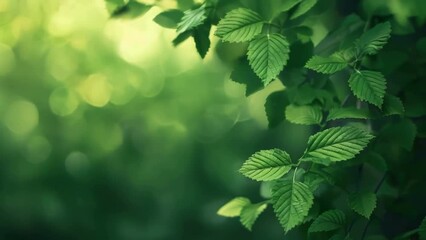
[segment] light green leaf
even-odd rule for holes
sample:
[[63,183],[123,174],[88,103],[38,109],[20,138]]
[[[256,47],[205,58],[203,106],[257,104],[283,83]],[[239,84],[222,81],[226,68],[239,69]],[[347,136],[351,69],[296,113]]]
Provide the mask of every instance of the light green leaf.
[[314,232],[325,232],[335,230],[341,228],[345,225],[346,221],[346,217],[344,213],[340,210],[336,209],[335,210],[331,210],[324,212],[314,220],[314,221],[310,226],[308,231],[309,233]]
[[183,12],[177,9],[173,9],[171,10],[165,11],[159,14],[153,19],[156,23],[165,28],[173,28],[171,29],[177,28],[178,23],[180,22],[184,14]]
[[363,193],[356,193],[349,196],[349,204],[352,209],[359,214],[369,219],[372,213],[376,207],[377,198],[375,194],[371,192],[367,192]]
[[418,232],[420,240],[426,240],[426,216],[422,221],[418,229]]
[[289,58],[289,54],[290,50],[288,41],[282,35],[277,33],[261,35],[252,40],[249,45],[247,54],[250,65],[255,73],[260,77],[265,85],[269,84],[283,69],[287,62]]
[[226,14],[226,15],[219,23],[216,30],[215,35],[219,36],[223,41],[232,42],[241,42],[248,41],[252,39],[256,36],[261,33],[264,22],[259,14],[249,9],[243,8],[238,8]]
[[269,150],[264,150],[257,152],[250,157],[243,165],[239,171],[245,176],[254,180],[261,181],[268,181],[277,179],[281,177],[288,172],[291,168],[292,163],[290,157],[286,152],[279,149],[273,149]]
[[345,59],[342,57],[338,55],[333,55],[328,57],[314,56],[306,63],[305,67],[318,72],[326,74],[332,74],[342,70],[346,68],[348,65]]
[[349,81],[349,85],[351,89],[355,96],[364,101],[366,101],[380,108],[382,107],[384,97],[386,89],[386,80],[383,75],[383,74],[379,72],[363,70],[364,71],[358,71],[351,74]]
[[278,183],[274,186],[272,199],[273,203],[274,211],[282,226],[287,233],[290,230],[301,223],[308,214],[309,210],[312,206],[314,197],[308,186],[306,184],[299,182],[294,182],[290,180],[286,180]]
[[302,1],[303,0],[285,0],[283,1],[282,2],[280,7],[280,11],[284,11],[282,12],[288,11]]
[[368,111],[363,109],[358,109],[354,107],[346,107],[344,108],[335,108],[331,109],[327,118],[327,121],[329,121],[341,119],[368,119],[369,117]]
[[292,104],[288,106],[287,105],[285,112],[286,118],[289,122],[297,124],[308,125],[320,124],[322,120],[322,112],[320,107],[316,106],[311,106],[307,105],[303,106],[297,106],[293,104]]
[[294,19],[300,16],[301,16],[307,12],[312,8],[315,6],[318,1],[319,0],[305,0],[300,3],[291,17],[291,19]]
[[265,203],[259,203],[257,204],[249,204],[243,207],[241,211],[240,217],[240,221],[242,224],[244,226],[249,230],[251,231],[253,225],[261,213],[267,208],[267,204]]
[[374,137],[368,133],[360,129],[353,127],[334,127],[323,131],[316,134],[310,137],[308,141],[308,147],[305,152],[305,156],[328,159],[334,162],[347,160],[352,158],[363,150]]
[[228,217],[235,217],[240,216],[241,211],[243,208],[244,207],[250,204],[250,200],[246,198],[242,197],[238,197],[233,199],[224,205],[218,210],[217,214],[221,216]]
[[384,99],[383,108],[383,112],[385,116],[396,115],[400,115],[404,114],[405,110],[402,102],[398,97],[391,95],[387,94]]
[[177,29],[177,33],[180,34],[189,30],[191,30],[200,25],[203,24],[207,17],[205,16],[206,12],[205,8],[205,4],[194,10],[188,10],[184,12],[184,15],[179,23],[178,22]]
[[378,51],[383,48],[383,46],[387,43],[389,38],[390,38],[391,29],[391,25],[389,22],[385,22],[377,25],[364,33],[361,36],[356,43],[356,46],[360,52],[361,53],[365,53],[370,55],[377,54]]

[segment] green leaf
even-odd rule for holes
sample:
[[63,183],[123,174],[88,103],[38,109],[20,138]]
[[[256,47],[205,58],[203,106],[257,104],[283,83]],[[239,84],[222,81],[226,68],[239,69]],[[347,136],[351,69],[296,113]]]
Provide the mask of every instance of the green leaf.
[[314,197],[308,186],[306,184],[299,182],[294,182],[290,180],[286,180],[278,183],[274,186],[272,199],[274,211],[280,223],[286,232],[290,230],[301,223],[308,214],[309,210],[312,206]]
[[324,212],[314,220],[314,221],[310,226],[308,231],[309,233],[314,232],[323,232],[332,231],[341,228],[345,225],[346,219],[345,213],[340,210],[336,209],[335,210],[331,210]]
[[205,8],[205,4],[194,10],[188,10],[184,12],[184,15],[179,23],[178,22],[177,29],[177,33],[180,34],[189,30],[191,30],[198,26],[203,24],[207,17],[205,16],[206,12]]
[[318,1],[319,0],[303,0],[298,6],[293,14],[290,19],[294,19],[301,16],[307,12],[315,6]]
[[381,108],[383,103],[383,99],[385,95],[386,85],[386,80],[383,75],[383,74],[379,72],[363,70],[364,71],[358,71],[351,74],[349,81],[349,85],[351,89],[355,96],[364,101],[366,101]]
[[265,86],[277,77],[277,76],[283,69],[287,62],[289,58],[289,44],[286,39],[283,35],[276,33],[270,34],[260,35],[250,42],[247,53],[249,62],[251,66],[254,71],[262,80]]
[[353,127],[334,127],[323,131],[316,134],[310,137],[308,141],[308,147],[305,152],[305,155],[308,156],[327,159],[334,162],[339,161],[347,160],[352,158],[363,150],[374,137],[368,133],[360,129]]
[[176,47],[177,46],[192,36],[192,32],[191,31],[187,31],[185,32],[184,32],[180,34],[178,34],[176,38],[172,41],[173,45],[174,46]]
[[348,65],[345,59],[342,57],[338,55],[333,55],[329,57],[314,56],[307,62],[305,67],[318,72],[326,74],[332,74],[342,70],[346,68]]
[[247,60],[247,59],[244,58],[239,61],[232,72],[230,77],[232,81],[246,85],[246,92],[245,94],[247,97],[252,94],[260,90],[264,87],[260,78],[254,73],[249,64]]
[[206,23],[198,27],[193,30],[193,36],[197,51],[201,57],[202,58],[204,58],[208,51],[210,47],[210,42],[209,35],[211,27],[210,23]]
[[243,208],[244,207],[250,204],[250,200],[246,198],[242,197],[238,197],[233,199],[224,205],[218,210],[217,214],[221,216],[228,217],[235,217],[240,216],[241,211]]
[[243,8],[238,8],[226,14],[226,16],[218,23],[217,30],[215,34],[219,37],[224,41],[231,42],[242,42],[252,40],[256,36],[261,33],[263,26],[264,22],[259,14],[249,9]]
[[296,124],[309,125],[320,124],[322,119],[322,112],[320,107],[316,106],[311,106],[307,105],[303,106],[297,106],[292,104],[288,106],[287,107],[285,112],[286,118],[287,120],[292,123]]
[[422,240],[426,240],[426,216],[422,221],[418,229],[419,239]]
[[267,204],[265,203],[259,203],[257,204],[249,204],[243,207],[241,211],[240,217],[240,221],[242,224],[244,226],[249,230],[251,231],[253,225],[261,213],[267,208]]
[[268,181],[277,179],[281,177],[288,172],[291,168],[292,163],[289,155],[285,152],[279,149],[273,149],[269,150],[264,150],[257,152],[250,157],[243,165],[239,171],[245,176],[254,180],[261,181]]
[[131,19],[142,16],[144,14],[150,9],[151,9],[152,5],[149,5],[145,4],[132,0],[128,1],[120,0],[107,0],[107,8],[112,18],[126,18]]
[[159,14],[153,19],[156,23],[165,28],[170,28],[174,29],[177,28],[178,23],[179,23],[184,15],[185,14],[181,11],[177,9],[173,9],[171,10],[165,11]]
[[375,194],[371,192],[367,192],[363,193],[359,193],[351,194],[349,197],[349,204],[350,206],[354,211],[368,219],[369,219],[372,213],[376,207],[377,198]]
[[268,127],[271,128],[278,126],[285,118],[285,111],[284,111],[289,102],[287,94],[287,91],[278,91],[270,94],[267,98],[265,104],[265,110],[268,121]]
[[282,2],[280,7],[280,11],[284,11],[282,12],[288,11],[302,1],[303,0],[285,0],[283,1]]
[[370,55],[377,54],[378,51],[383,48],[383,46],[387,43],[389,38],[390,38],[391,29],[391,25],[389,22],[385,22],[377,25],[364,33],[361,36],[356,43],[356,46],[360,52],[361,54],[365,53]]
[[341,119],[368,119],[369,117],[368,111],[363,109],[358,109],[354,107],[346,107],[344,108],[335,108],[331,109],[327,118],[327,121],[329,121]]
[[387,94],[384,99],[383,108],[383,112],[385,116],[396,115],[403,115],[405,111],[402,101],[397,97],[392,95]]
[[326,158],[310,157],[304,157],[299,160],[299,161],[306,162],[311,162],[316,164],[320,164],[326,166],[328,166],[332,164],[333,163],[330,159]]
[[412,150],[417,133],[417,128],[415,124],[411,120],[407,118],[401,118],[395,122],[388,125],[384,127],[380,135],[382,139],[392,142],[398,145],[404,149],[408,151]]

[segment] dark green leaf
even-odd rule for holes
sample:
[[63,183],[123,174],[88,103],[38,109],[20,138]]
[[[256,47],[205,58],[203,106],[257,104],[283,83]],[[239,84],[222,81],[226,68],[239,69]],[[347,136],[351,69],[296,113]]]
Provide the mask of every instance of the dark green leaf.
[[171,10],[165,11],[159,14],[153,19],[156,23],[165,28],[170,28],[174,29],[177,28],[178,23],[180,22],[184,14],[183,12],[177,9],[173,9]]

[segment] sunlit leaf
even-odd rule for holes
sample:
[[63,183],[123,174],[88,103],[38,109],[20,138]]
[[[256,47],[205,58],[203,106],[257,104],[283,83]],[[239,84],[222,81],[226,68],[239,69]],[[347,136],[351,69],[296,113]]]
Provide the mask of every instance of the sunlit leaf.
[[305,125],[309,125],[320,124],[322,120],[322,112],[319,106],[308,106],[310,105],[299,106],[291,104],[292,105],[287,106],[285,113],[286,117],[287,120],[292,123]]
[[251,156],[243,165],[239,171],[245,176],[258,181],[268,181],[277,179],[281,177],[288,172],[291,168],[292,163],[289,155],[285,152],[279,149],[272,149],[270,150],[263,150],[256,153]]
[[244,227],[245,226],[248,230],[251,230],[253,225],[261,213],[267,208],[267,204],[265,203],[259,203],[257,204],[249,204],[243,207],[241,211],[240,217],[240,221]]
[[253,70],[262,80],[265,86],[274,80],[277,76],[283,69],[287,62],[289,58],[289,44],[283,35],[276,33],[268,34],[260,35],[250,42],[247,53],[249,62]]
[[235,217],[240,216],[241,211],[243,208],[244,207],[250,204],[250,200],[246,198],[242,197],[238,197],[233,199],[224,205],[218,210],[217,214],[221,216],[228,217]]
[[363,34],[359,39],[356,44],[357,47],[361,53],[365,53],[371,55],[375,54],[387,43],[390,36],[391,30],[391,26],[389,22],[385,22],[377,25],[372,28],[364,33]]
[[179,23],[184,15],[185,14],[181,11],[177,9],[171,9],[173,10],[168,10],[163,12],[159,14],[153,19],[156,23],[165,28],[170,28],[174,29],[177,28],[178,23]]

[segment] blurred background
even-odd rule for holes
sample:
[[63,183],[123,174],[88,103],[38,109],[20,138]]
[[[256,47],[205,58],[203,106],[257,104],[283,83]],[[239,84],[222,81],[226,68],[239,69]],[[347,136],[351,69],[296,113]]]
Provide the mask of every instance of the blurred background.
[[[171,43],[176,31],[163,29],[151,20],[162,10],[155,7],[142,17],[132,20],[110,20],[102,0],[0,0],[0,239],[233,239],[237,236],[256,237],[242,227],[237,219],[225,219],[216,215],[217,208],[238,194],[252,197],[254,201],[261,199],[258,192],[259,185],[245,178],[237,172],[242,162],[255,151],[262,148],[283,147],[279,140],[284,128],[269,132],[263,106],[267,94],[283,87],[277,83],[246,100],[244,86],[229,80],[230,69],[211,50],[202,62],[191,39],[174,49]],[[275,219],[264,214],[263,228],[272,228],[275,236],[283,234],[281,228]],[[164,7],[176,7],[175,1],[163,1]],[[303,138],[303,133],[293,127],[294,131]],[[272,210],[268,208],[268,215],[273,216]]]
[[[248,196],[255,202],[260,201],[259,184],[237,173],[241,163],[255,151],[277,147],[286,149],[291,155],[302,152],[310,129],[285,123],[272,130],[268,130],[264,108],[265,98],[272,92],[283,89],[282,83],[276,81],[264,90],[245,98],[245,87],[228,79],[231,69],[227,61],[240,54],[242,50],[234,46],[217,44],[218,39],[212,36],[213,47],[202,62],[191,39],[175,48],[170,44],[176,33],[156,25],[152,20],[162,9],[155,7],[142,17],[132,20],[114,20],[109,18],[103,0],[0,0],[0,239],[250,239],[281,239],[283,232],[270,207],[255,224],[252,234],[244,229],[236,219],[226,219],[216,215],[216,209],[235,196]],[[313,42],[318,43],[341,16],[325,21],[310,20],[314,31]],[[176,1],[159,1],[164,8],[176,8]],[[358,1],[349,1],[341,7],[343,15],[346,7]],[[190,6],[192,1],[178,1],[184,7]]]

